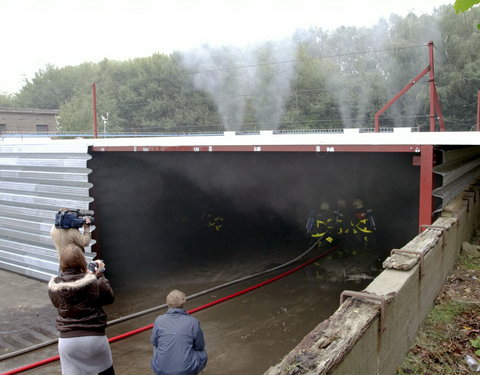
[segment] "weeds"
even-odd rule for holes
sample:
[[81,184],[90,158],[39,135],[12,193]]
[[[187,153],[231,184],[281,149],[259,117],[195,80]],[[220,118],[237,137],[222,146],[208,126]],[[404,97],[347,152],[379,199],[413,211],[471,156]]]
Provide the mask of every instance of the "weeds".
[[465,255],[461,256],[458,262],[458,265],[464,269],[471,270],[480,270],[480,262],[478,261],[478,257],[476,257],[469,255]]
[[472,374],[465,361],[465,356],[470,355],[479,361],[480,355],[480,312],[478,308],[479,297],[478,288],[478,279],[480,275],[480,257],[462,255],[457,262],[457,267],[448,278],[445,287],[435,302],[435,306],[427,317],[417,337],[416,341],[398,371],[396,375],[463,375]]

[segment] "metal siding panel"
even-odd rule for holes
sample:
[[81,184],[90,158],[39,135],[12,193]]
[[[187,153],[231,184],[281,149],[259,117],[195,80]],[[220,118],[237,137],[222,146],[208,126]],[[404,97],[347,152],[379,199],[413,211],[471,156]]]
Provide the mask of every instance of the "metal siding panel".
[[[86,166],[91,157],[88,153],[88,145],[58,142],[32,145],[0,145],[0,268],[8,270],[46,281],[58,273],[58,264],[57,253],[53,245],[50,235],[56,212],[62,207],[74,209],[89,209],[93,199],[88,193],[92,187],[88,176],[92,171]],[[85,249],[87,259],[92,259],[95,255],[90,247],[96,242],[94,241]]]
[[434,212],[439,212],[459,194],[470,186],[474,181],[480,177],[480,146],[466,147],[442,152],[442,164],[434,167],[433,172],[443,177],[441,186],[433,190],[432,195],[442,199],[441,205]]

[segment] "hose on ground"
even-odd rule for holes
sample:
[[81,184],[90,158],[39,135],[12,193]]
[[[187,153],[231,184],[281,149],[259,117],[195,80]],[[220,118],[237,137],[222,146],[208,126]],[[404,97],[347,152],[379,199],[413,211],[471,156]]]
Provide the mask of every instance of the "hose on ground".
[[[245,276],[216,286],[191,295],[187,296],[187,301],[204,295],[239,283],[286,267],[298,261],[306,255],[316,247],[320,240],[317,240],[304,252],[295,258],[287,262],[260,272]],[[58,337],[23,349],[0,356],[0,361],[11,358],[52,345],[58,342]],[[148,314],[162,309],[167,308],[167,304],[161,304],[148,309],[147,309],[118,318],[107,322],[107,326],[111,326],[122,322]]]
[[[187,311],[189,315],[226,301],[254,290],[278,280],[295,272],[336,250],[339,246],[334,246],[294,268],[255,285],[208,303]],[[187,299],[191,299],[205,294],[252,278],[257,277],[269,272],[283,268],[295,262],[312,250],[317,245],[318,240],[306,251],[296,258],[284,264],[247,276],[234,280],[189,296]],[[61,358],[58,355],[27,365],[5,372],[0,375],[11,375],[26,371],[58,360]],[[152,328],[154,324],[150,324],[139,328],[116,336],[109,339],[110,343],[123,339],[148,330]],[[164,304],[138,313],[129,315],[129,319],[155,311],[167,306]],[[118,318],[117,321],[110,322],[109,325],[119,323]],[[122,322],[127,319],[120,318]],[[59,340],[57,338],[55,342]]]

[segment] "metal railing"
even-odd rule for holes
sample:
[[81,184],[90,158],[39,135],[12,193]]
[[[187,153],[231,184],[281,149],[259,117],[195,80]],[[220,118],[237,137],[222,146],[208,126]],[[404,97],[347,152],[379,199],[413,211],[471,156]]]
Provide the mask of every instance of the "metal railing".
[[[343,134],[353,130],[360,133],[375,133],[375,128],[326,128],[324,129],[289,129],[267,130],[249,130],[227,131],[167,131],[147,131],[117,132],[99,133],[97,138],[111,138],[134,137],[172,137],[195,136],[221,136],[234,133],[236,135],[261,135],[262,133],[279,134]],[[65,131],[45,132],[23,131],[5,131],[0,134],[0,142],[2,138],[70,138],[94,138],[94,132],[73,132]],[[407,128],[383,127],[378,130],[382,133],[392,133],[396,131],[395,129],[409,129],[413,132],[418,132],[420,128],[416,127]]]

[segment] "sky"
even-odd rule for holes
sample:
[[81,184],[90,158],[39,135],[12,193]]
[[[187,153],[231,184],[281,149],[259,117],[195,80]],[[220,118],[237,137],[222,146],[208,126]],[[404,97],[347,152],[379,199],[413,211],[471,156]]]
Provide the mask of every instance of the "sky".
[[50,64],[59,67],[78,65],[84,62],[97,62],[104,59],[125,60],[149,56],[155,53],[169,54],[174,51],[188,51],[203,45],[216,46],[226,45],[242,47],[266,41],[287,38],[297,29],[307,29],[315,26],[329,31],[341,26],[373,26],[382,18],[387,19],[393,13],[403,16],[409,13],[428,14],[440,6],[453,4],[453,0],[167,0],[0,0],[0,30],[2,55],[0,59],[0,94],[11,94],[18,92],[27,80],[31,80],[37,72]]

